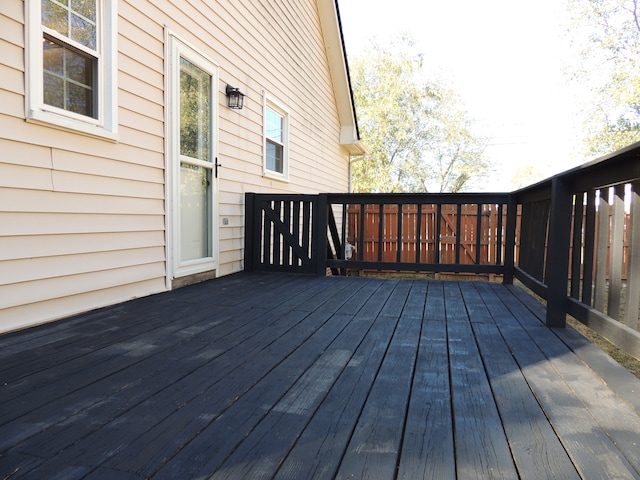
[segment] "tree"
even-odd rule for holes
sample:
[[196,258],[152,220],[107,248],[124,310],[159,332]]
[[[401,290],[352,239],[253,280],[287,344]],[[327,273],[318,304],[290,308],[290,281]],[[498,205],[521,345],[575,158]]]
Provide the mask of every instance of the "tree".
[[[638,0],[567,0],[572,17],[572,32],[574,43],[580,45],[580,64],[574,68],[573,77],[581,83],[590,82],[596,100],[589,110],[586,128],[587,132],[585,143],[588,156],[597,156],[607,153],[640,140],[640,14]],[[575,32],[585,32],[584,37],[576,37]]]
[[351,75],[362,140],[370,153],[353,165],[353,189],[357,192],[394,192],[461,191],[475,179],[480,178],[488,172],[488,165],[483,156],[484,142],[473,135],[466,114],[453,90],[437,82],[425,80],[422,55],[415,52],[412,39],[404,35],[385,43],[373,42],[370,48],[351,62]]
[[518,189],[532,185],[538,181],[543,179],[544,175],[535,167],[531,165],[529,165],[522,167],[518,168],[513,175],[511,181],[515,188]]

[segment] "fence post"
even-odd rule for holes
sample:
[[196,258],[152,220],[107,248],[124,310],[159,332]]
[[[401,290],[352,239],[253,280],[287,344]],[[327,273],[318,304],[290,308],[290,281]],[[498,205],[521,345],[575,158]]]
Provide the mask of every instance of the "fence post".
[[311,250],[313,270],[316,275],[321,276],[326,276],[327,241],[328,219],[328,194],[318,194],[314,209],[313,218],[312,248]]
[[504,267],[503,284],[508,285],[512,285],[513,283],[515,262],[515,239],[517,223],[517,203],[514,195],[510,194],[508,196],[507,209],[507,214],[505,242]]
[[249,272],[254,271],[254,248],[256,231],[254,227],[255,223],[254,215],[255,215],[255,193],[245,193],[245,217],[244,254],[244,271]]
[[550,327],[566,327],[566,321],[569,259],[572,207],[572,194],[565,181],[555,176],[552,181],[551,194],[551,204],[548,237],[548,247],[545,278],[547,286],[547,302],[546,325]]

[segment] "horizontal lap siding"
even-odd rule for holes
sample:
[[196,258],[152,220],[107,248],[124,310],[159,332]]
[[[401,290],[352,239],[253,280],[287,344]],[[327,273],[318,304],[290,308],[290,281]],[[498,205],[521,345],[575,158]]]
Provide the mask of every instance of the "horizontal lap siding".
[[[219,215],[229,222],[220,221],[219,254],[221,276],[243,269],[244,197],[245,192],[311,193],[348,190],[348,153],[339,146],[340,126],[318,12],[315,0],[216,2],[197,0],[164,2],[161,9],[153,2],[118,1],[118,142],[110,142],[24,121],[24,2],[20,0],[0,1],[0,106],[0,333],[165,289],[165,64],[165,26],[205,54],[220,66],[218,91],[219,113]],[[262,177],[262,109],[264,92],[287,108],[290,114],[289,183]],[[229,83],[247,94],[243,111],[225,108],[224,86]]]
[[[346,191],[348,187],[348,155],[338,144],[340,128],[318,12],[314,0],[275,2],[253,0],[245,2],[209,2],[193,0],[188,2],[168,1],[160,8],[150,2],[143,3],[128,1],[120,3],[120,44],[131,48],[131,55],[120,53],[121,70],[136,61],[142,48],[148,49],[148,61],[139,69],[124,74],[137,77],[127,84],[125,95],[138,95],[154,82],[154,73],[162,68],[164,24],[171,31],[202,52],[219,65],[219,144],[219,217],[227,220],[226,226],[220,220],[219,243],[219,275],[237,272],[243,268],[244,196],[246,192],[276,192],[315,193],[323,191]],[[290,114],[289,183],[263,177],[262,112],[264,93],[287,108]],[[246,95],[244,108],[239,111],[226,108],[224,90],[226,83],[238,88]],[[126,104],[121,100],[121,117],[125,108],[142,115],[148,115],[148,108]],[[150,94],[152,98],[161,93],[154,90]]]
[[[221,273],[241,269],[243,252],[244,192],[271,193],[276,192],[299,193],[312,193],[348,190],[348,155],[336,144],[341,132],[322,34],[315,2],[307,0],[284,2],[253,1],[245,13],[239,4],[227,5],[229,16],[240,19],[228,32],[230,38],[244,38],[243,47],[236,61],[231,61],[233,52],[221,51],[219,60],[230,72],[221,71],[221,81],[240,87],[247,96],[244,108],[240,113],[221,108],[220,157],[224,167],[220,172],[220,214],[229,219],[229,227],[220,231]],[[262,176],[262,115],[263,91],[272,99],[284,105],[290,114],[289,151],[289,184]],[[238,121],[256,133],[247,135],[237,128]],[[245,78],[242,71],[253,71],[252,78]]]
[[[115,143],[26,122],[24,118],[23,1],[11,0],[3,3],[1,13],[11,12],[10,18],[0,16],[0,28],[3,32],[3,54],[0,62],[0,99],[4,100],[0,112],[0,235],[0,332],[24,327],[94,308],[165,290],[164,153],[164,80],[162,56],[163,38],[138,46],[119,37],[119,141]],[[120,15],[127,9],[120,7]]]

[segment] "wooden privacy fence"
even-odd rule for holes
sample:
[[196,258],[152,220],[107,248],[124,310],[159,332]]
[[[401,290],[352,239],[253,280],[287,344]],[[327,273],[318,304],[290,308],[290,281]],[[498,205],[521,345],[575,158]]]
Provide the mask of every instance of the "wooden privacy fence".
[[[499,264],[504,254],[504,233],[501,228],[506,222],[506,212],[502,212],[502,219],[497,218],[501,209],[495,204],[481,205],[480,221],[478,221],[478,205],[461,205],[460,235],[458,235],[458,211],[456,205],[442,205],[440,215],[437,205],[423,205],[420,213],[422,217],[418,223],[418,205],[396,205],[384,205],[382,216],[378,205],[366,205],[364,209],[364,231],[360,231],[360,218],[362,210],[361,205],[349,205],[347,209],[347,240],[352,247],[360,244],[360,236],[364,238],[363,249],[360,253],[355,247],[351,251],[351,258],[371,262],[395,262],[399,256],[401,264],[416,261],[423,263]],[[629,234],[631,230],[631,214],[624,214],[621,275],[623,281],[627,280],[629,253]],[[608,212],[603,216],[596,216],[595,230],[597,236],[600,222],[605,221],[608,226],[613,220],[613,213],[607,204],[602,205]],[[519,245],[522,210],[517,208],[515,257],[518,262],[520,252]],[[611,238],[607,234],[603,238],[607,244],[606,267],[606,280],[610,279],[611,263],[610,257]],[[521,263],[525,264],[539,253],[535,244],[523,254]],[[548,219],[548,205],[542,204],[530,215]],[[459,236],[460,242],[460,258],[456,260],[456,244]],[[546,223],[539,223],[545,234],[545,242],[543,248],[547,248]],[[418,243],[417,226],[419,222],[423,228]],[[573,243],[570,248],[569,256],[573,256]],[[398,225],[402,225],[402,230],[398,236]],[[401,210],[402,221],[397,221]],[[532,235],[532,231],[527,233],[525,226],[525,234]],[[378,240],[382,230],[382,241]],[[527,208],[537,208],[528,204]],[[440,217],[440,226],[436,223]],[[584,275],[581,269],[578,273]]]
[[[411,262],[477,265],[500,264],[504,254],[504,236],[503,227],[506,223],[506,212],[496,204],[482,205],[474,204],[450,205],[427,204],[419,206],[414,204],[385,204],[380,215],[380,205],[368,205],[350,204],[347,208],[347,241],[354,247],[351,258],[368,262],[395,262],[399,256],[401,264]],[[362,251],[358,251],[358,245],[362,245]],[[362,224],[365,230],[360,230]]]
[[509,236],[516,229],[507,227],[510,219],[515,220],[515,206],[508,208],[508,194],[488,194],[327,194],[330,256],[327,261],[328,266],[339,269],[343,273],[347,270],[377,270],[390,271],[499,274],[505,273],[505,265],[512,265],[513,260],[506,257],[513,254],[514,248],[508,248]]

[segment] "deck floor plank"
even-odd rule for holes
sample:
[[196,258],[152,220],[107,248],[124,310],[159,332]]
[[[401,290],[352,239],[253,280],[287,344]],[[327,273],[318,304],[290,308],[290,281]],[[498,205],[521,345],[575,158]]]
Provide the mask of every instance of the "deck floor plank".
[[450,370],[455,430],[456,465],[459,478],[517,478],[516,468],[509,447],[506,436],[475,339],[459,284],[446,282],[445,287],[445,305],[449,344]]
[[[102,309],[40,327],[0,336],[0,478],[122,479],[233,478],[316,479],[353,478],[399,479],[420,478],[640,478],[640,415],[632,393],[640,390],[640,384],[568,330],[557,332],[543,326],[543,307],[520,289],[489,283],[261,274],[239,274]],[[590,358],[599,362],[594,371],[584,363]],[[607,376],[620,388],[620,394],[607,384]]]
[[492,389],[515,461],[522,478],[535,480],[549,476],[566,479],[579,478],[575,468],[531,390],[507,341],[511,329],[518,329],[516,322],[511,322],[501,330],[494,320],[494,315],[499,318],[504,312],[494,306],[500,302],[492,290],[484,288],[482,284],[468,284],[463,286],[463,295]]
[[[611,393],[612,397],[607,398],[607,405],[618,413],[619,405],[613,400],[615,396],[573,353],[520,302],[514,296],[502,295],[501,299],[512,313],[512,319],[521,324],[523,330],[512,331],[509,337],[510,346],[527,380],[564,446],[580,474],[586,478],[640,478],[640,473],[630,464],[606,430],[602,427],[584,402],[585,397],[594,399],[601,395]],[[636,458],[640,457],[640,445],[635,445]],[[625,431],[639,440],[638,431],[631,432]],[[508,322],[508,316],[505,312],[502,317]],[[619,413],[629,413],[624,408]],[[495,309],[502,308],[497,303]]]
[[[273,367],[270,358],[275,364],[288,354],[290,348],[297,345],[327,319],[323,317],[310,318],[298,300],[285,309],[279,306],[271,310],[260,309],[262,320],[269,328],[263,328],[239,345],[184,376],[157,393],[118,416],[103,427],[88,434],[82,443],[74,444],[39,468],[46,474],[49,462],[53,471],[61,464],[65,465],[79,458],[90,465],[109,464],[114,456],[128,458],[131,454],[138,455],[137,450],[126,448],[141,435],[147,438],[162,438],[169,444],[170,452],[155,443],[154,453],[162,458],[180,448],[191,431],[197,432],[207,426],[211,416],[215,417],[225,406],[224,402],[231,402],[241,392],[248,389]],[[336,287],[326,289],[316,289],[303,297],[310,301],[316,296],[327,297]],[[126,424],[132,435],[124,439],[117,427],[121,424]],[[260,354],[261,362],[250,361]],[[149,441],[145,440],[141,446],[148,449]],[[145,475],[153,473],[145,468],[141,473]],[[196,414],[191,407],[195,404],[199,408]],[[154,462],[144,462],[151,467]]]
[[407,312],[405,308],[411,282],[402,282],[394,291],[381,313],[383,320],[396,325],[392,338],[350,441],[337,474],[337,478],[372,478],[389,479],[394,478],[402,437],[403,429],[417,350],[422,318]]
[[326,396],[274,477],[279,480],[304,478],[325,479],[335,479],[340,463],[368,395],[371,389],[396,325],[379,314],[388,298],[381,284],[375,284],[376,290],[372,292],[365,306],[355,312],[353,322],[371,324],[362,341],[357,346],[353,356]]
[[401,458],[399,465],[398,478],[403,479],[433,478],[442,479],[454,479],[456,475],[449,370],[445,308],[443,284],[439,282],[430,282],[424,300],[423,325],[419,343],[419,350],[411,392],[409,409],[407,415]]

